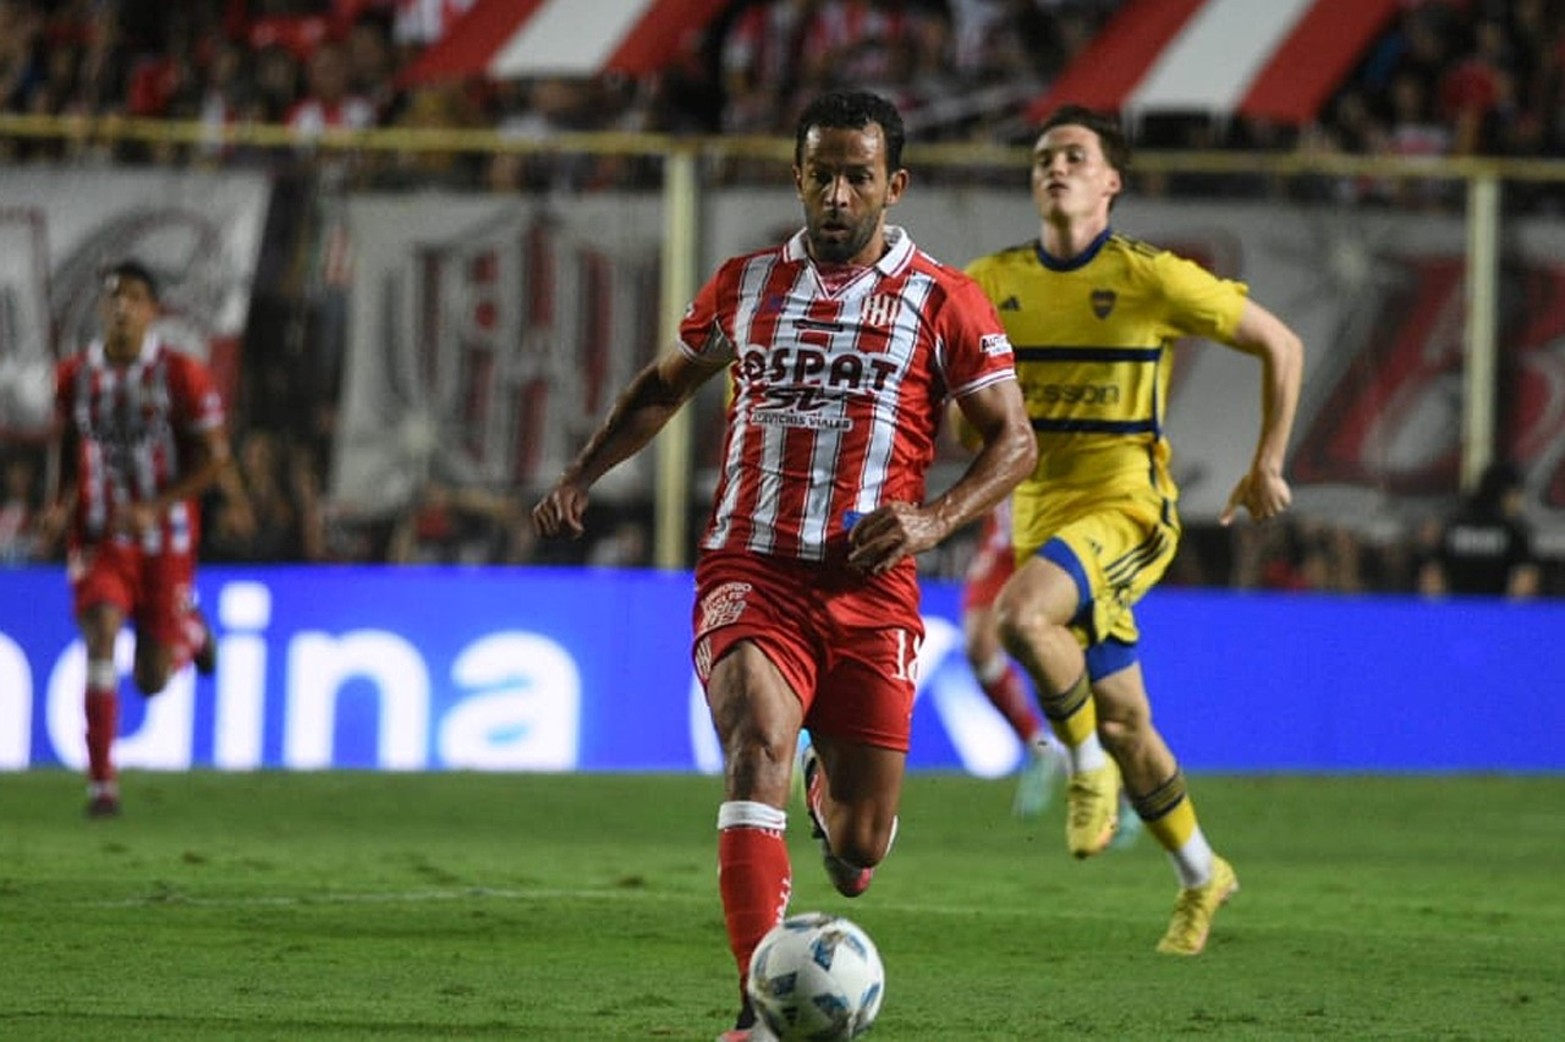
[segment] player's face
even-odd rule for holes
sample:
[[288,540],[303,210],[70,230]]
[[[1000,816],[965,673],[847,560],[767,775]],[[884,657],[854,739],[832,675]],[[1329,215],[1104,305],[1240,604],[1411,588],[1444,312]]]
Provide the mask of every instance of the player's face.
[[888,171],[883,130],[877,123],[864,128],[811,128],[806,134],[799,164],[793,168],[797,191],[804,208],[809,252],[816,260],[837,263],[873,264],[885,248],[882,235],[886,210],[898,201],[907,183],[906,170]]
[[149,287],[139,279],[112,275],[106,280],[104,304],[105,342],[113,350],[119,353],[138,351],[148,328],[156,316],[157,305]]
[[1046,221],[1107,219],[1109,205],[1122,187],[1121,175],[1106,160],[1097,133],[1084,127],[1068,124],[1052,128],[1040,136],[1034,148],[1031,175],[1032,194],[1040,214]]

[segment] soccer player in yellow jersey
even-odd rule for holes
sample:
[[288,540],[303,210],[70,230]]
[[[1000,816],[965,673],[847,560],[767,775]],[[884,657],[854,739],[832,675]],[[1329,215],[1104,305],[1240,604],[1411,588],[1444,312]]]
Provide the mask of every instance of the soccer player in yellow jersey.
[[1102,851],[1114,834],[1121,780],[1136,812],[1170,856],[1182,887],[1159,951],[1193,956],[1203,950],[1215,911],[1239,887],[1232,865],[1214,853],[1198,824],[1177,760],[1154,726],[1137,652],[1138,631],[1132,607],[1162,575],[1174,556],[1180,529],[1164,424],[1173,346],[1182,336],[1206,337],[1256,357],[1261,364],[1261,428],[1249,469],[1235,486],[1219,519],[1226,526],[1244,509],[1256,520],[1270,519],[1288,508],[1292,496],[1282,470],[1300,388],[1304,348],[1284,322],[1250,299],[1242,283],[1217,278],[1189,260],[1114,233],[1108,221],[1129,157],[1128,140],[1112,117],[1069,105],[1046,120],[1033,152],[1030,187],[1042,221],[1039,240],[979,259],[968,269],[996,304],[1014,348],[1018,374],[1038,443],[1037,466],[1013,493],[1014,539],[1019,567],[997,603],[1005,646],[1031,675],[1052,727],[1070,754],[1066,845],[1079,859]]

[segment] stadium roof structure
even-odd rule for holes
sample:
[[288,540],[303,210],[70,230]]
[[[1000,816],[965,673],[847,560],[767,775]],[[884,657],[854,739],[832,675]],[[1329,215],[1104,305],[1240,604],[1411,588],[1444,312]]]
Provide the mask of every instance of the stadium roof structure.
[[726,0],[478,0],[439,41],[426,49],[402,75],[403,82],[420,83],[479,76],[500,80],[542,76],[588,77],[611,71],[634,75],[661,70],[678,56],[686,34],[707,24],[722,8]]
[[1200,113],[1226,118],[1236,114],[1291,125],[1311,122],[1362,57],[1367,47],[1395,16],[1401,0],[1129,0],[1026,112],[1030,120],[1040,121],[1061,104],[1072,103],[1119,112],[1134,119],[1150,113]]

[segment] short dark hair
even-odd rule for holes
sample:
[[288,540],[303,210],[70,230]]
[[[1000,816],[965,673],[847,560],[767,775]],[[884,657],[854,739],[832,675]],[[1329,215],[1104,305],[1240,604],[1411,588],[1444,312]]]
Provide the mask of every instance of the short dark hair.
[[1067,104],[1054,111],[1043,123],[1037,132],[1040,137],[1053,128],[1066,125],[1079,126],[1093,132],[1098,136],[1104,157],[1111,167],[1122,174],[1126,172],[1131,163],[1131,149],[1128,138],[1117,117],[1111,113],[1095,110],[1076,104]]
[[135,259],[123,259],[109,266],[104,273],[104,279],[131,279],[141,282],[146,288],[154,303],[160,299],[160,286],[157,278],[148,266]]
[[877,123],[883,131],[888,174],[900,169],[906,134],[901,115],[895,105],[881,96],[865,91],[832,91],[819,96],[810,102],[800,115],[796,129],[795,164],[802,163],[805,139],[812,128],[862,129]]

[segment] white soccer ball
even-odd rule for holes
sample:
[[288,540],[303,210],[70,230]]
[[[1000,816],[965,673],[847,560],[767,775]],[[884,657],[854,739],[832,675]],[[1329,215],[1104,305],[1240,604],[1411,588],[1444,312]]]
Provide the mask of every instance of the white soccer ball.
[[781,1042],[838,1042],[857,1038],[870,1028],[880,1010],[884,992],[884,969],[875,944],[861,928],[845,918],[818,912],[793,915],[769,931],[753,953],[746,988],[756,1015]]

